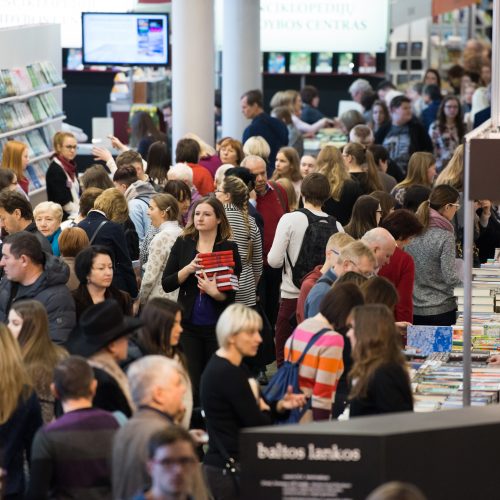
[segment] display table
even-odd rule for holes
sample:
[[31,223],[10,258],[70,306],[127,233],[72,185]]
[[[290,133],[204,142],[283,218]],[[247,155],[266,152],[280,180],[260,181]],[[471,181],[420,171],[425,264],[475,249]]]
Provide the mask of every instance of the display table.
[[329,422],[300,425],[255,428],[241,432],[242,499],[343,499],[364,500],[371,491],[384,482],[398,480],[412,483],[420,487],[428,500],[492,499],[500,497],[500,487],[498,483],[498,453],[495,436],[500,435],[500,405],[431,413],[403,413],[354,419],[344,422]]

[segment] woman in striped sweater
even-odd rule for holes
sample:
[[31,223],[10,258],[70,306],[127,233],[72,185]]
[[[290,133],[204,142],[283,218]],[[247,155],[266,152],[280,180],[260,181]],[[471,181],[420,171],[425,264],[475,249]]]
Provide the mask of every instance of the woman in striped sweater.
[[[329,420],[336,395],[337,387],[344,370],[343,353],[349,341],[338,330],[345,331],[346,320],[352,308],[363,303],[363,297],[358,286],[353,283],[341,283],[327,293],[321,303],[319,313],[299,324],[287,341],[285,347],[285,359],[294,362],[299,359],[311,338],[323,330],[325,331],[311,346],[299,367],[299,385],[302,392],[311,398],[312,415],[309,411],[302,420]],[[344,388],[342,397],[347,397],[347,392]]]
[[263,263],[261,235],[254,220],[248,213],[248,188],[242,180],[234,176],[227,176],[215,193],[218,199],[223,203],[226,215],[232,230],[235,242],[236,242],[242,263],[242,270],[239,280],[239,289],[236,294],[235,302],[251,307],[256,306],[256,288],[262,273]]

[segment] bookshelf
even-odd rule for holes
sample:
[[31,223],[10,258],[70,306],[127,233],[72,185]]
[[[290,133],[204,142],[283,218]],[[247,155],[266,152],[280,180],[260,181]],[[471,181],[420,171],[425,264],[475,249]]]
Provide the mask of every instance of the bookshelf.
[[[30,181],[30,198],[33,206],[46,199],[45,182],[45,172],[48,167],[52,153],[52,138],[65,119],[62,104],[62,92],[66,85],[62,78],[61,28],[59,24],[45,24],[13,27],[0,29],[0,151],[8,140],[18,140],[26,143],[29,148],[30,163],[25,173]],[[15,82],[9,82],[8,76],[13,74]]]

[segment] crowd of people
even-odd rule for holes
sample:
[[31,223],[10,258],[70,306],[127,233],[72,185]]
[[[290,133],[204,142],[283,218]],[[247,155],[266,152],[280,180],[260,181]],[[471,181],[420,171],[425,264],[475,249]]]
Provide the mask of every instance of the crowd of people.
[[[348,90],[364,111],[330,120],[319,111],[319,94],[314,87],[278,92],[271,101],[272,113],[267,114],[260,90],[247,91],[241,98],[242,113],[251,121],[241,138],[225,137],[213,147],[192,133],[179,140],[173,153],[145,111],[133,116],[132,150],[113,137],[117,158],[104,148],[93,148],[97,163],[79,176],[76,161],[77,140],[70,132],[58,132],[53,140],[54,153],[46,178],[48,200],[32,208],[24,170],[30,161],[26,145],[10,140],[3,150],[0,199],[2,239],[0,297],[0,458],[6,498],[222,499],[238,498],[239,460],[238,437],[240,429],[286,421],[294,410],[301,409],[301,422],[414,410],[411,389],[402,349],[408,324],[453,325],[457,316],[453,288],[461,283],[463,172],[464,98],[451,92],[443,96],[439,72],[429,70],[419,92],[413,87],[410,98],[396,91],[388,81],[373,90],[366,80],[356,80]],[[500,214],[492,201],[480,199],[477,203],[475,244],[477,261],[489,259],[500,242]],[[300,394],[289,390],[271,402],[260,388],[268,383],[268,367],[276,360],[278,372],[288,363],[299,362]],[[317,154],[304,150],[303,138],[336,123],[349,136],[344,148],[326,144]],[[226,285],[206,270],[205,259],[216,251],[231,255]]]

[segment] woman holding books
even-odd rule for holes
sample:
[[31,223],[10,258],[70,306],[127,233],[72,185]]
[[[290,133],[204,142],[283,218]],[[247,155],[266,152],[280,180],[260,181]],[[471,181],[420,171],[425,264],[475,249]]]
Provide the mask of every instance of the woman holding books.
[[418,209],[416,215],[424,227],[423,233],[415,237],[411,243],[406,246],[406,251],[413,257],[415,265],[415,283],[413,296],[414,308],[413,323],[419,325],[428,325],[447,326],[455,324],[457,306],[453,289],[461,283],[456,264],[456,246],[455,233],[452,221],[460,207],[459,202],[459,192],[450,185],[443,184],[433,188],[428,201],[423,202]]
[[261,236],[254,219],[248,214],[248,188],[242,180],[234,176],[225,177],[221,186],[216,192],[216,197],[223,203],[225,212],[232,230],[242,262],[242,270],[239,280],[239,289],[236,293],[235,301],[251,307],[256,306],[256,288],[262,273],[263,265]]
[[396,328],[393,315],[387,306],[379,304],[356,306],[352,311],[350,317],[350,328],[347,333],[352,349],[353,365],[349,375],[352,385],[350,396],[350,417],[364,416],[395,412],[413,411],[413,401],[409,375],[405,363],[405,359],[401,351],[401,337]]
[[178,300],[184,311],[182,324],[184,332],[181,338],[181,344],[186,356],[193,389],[194,407],[199,406],[199,387],[201,375],[210,357],[217,349],[217,342],[215,334],[215,326],[220,315],[227,306],[235,301],[234,278],[229,277],[224,286],[218,286],[216,273],[221,271],[225,275],[240,277],[241,269],[241,262],[237,244],[230,240],[232,232],[222,203],[214,197],[203,197],[195,203],[191,220],[173,245],[162,278],[163,290],[167,293],[179,288]]

